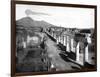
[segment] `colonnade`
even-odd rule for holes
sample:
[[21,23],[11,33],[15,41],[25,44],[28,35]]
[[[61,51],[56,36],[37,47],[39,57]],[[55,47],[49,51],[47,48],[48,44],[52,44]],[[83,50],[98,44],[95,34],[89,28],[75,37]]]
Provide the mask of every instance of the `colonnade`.
[[[84,62],[89,62],[90,61],[89,58],[89,46],[87,45],[86,47],[83,41],[81,40],[77,42],[75,41],[74,37],[73,37],[69,35],[65,35],[57,36],[56,33],[52,33],[51,35],[57,40],[57,44],[60,43],[64,45],[65,47],[66,45],[66,52],[72,52],[76,54],[76,60],[75,61],[80,64],[83,65],[84,65]],[[88,43],[88,39],[91,39],[89,41],[92,39],[87,36],[86,37],[82,37],[83,39],[87,39],[87,43]]]

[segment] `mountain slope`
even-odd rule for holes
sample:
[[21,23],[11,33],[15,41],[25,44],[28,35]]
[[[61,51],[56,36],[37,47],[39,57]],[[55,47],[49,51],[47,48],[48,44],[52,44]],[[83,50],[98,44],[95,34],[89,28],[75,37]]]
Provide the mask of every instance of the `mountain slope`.
[[33,18],[27,17],[25,17],[16,21],[16,25],[20,26],[21,24],[21,26],[30,27],[41,27],[45,28],[55,26],[51,24],[48,23],[48,22],[41,20],[43,21],[38,21],[31,19]]

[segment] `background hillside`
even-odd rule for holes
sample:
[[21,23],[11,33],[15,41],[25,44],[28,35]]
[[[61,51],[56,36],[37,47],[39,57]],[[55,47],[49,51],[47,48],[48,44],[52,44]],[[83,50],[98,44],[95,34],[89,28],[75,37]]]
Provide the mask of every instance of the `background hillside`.
[[33,18],[27,17],[25,17],[16,21],[16,25],[21,26],[19,25],[26,27],[41,27],[45,28],[55,26],[47,22],[42,20],[43,21],[38,21],[31,19]]

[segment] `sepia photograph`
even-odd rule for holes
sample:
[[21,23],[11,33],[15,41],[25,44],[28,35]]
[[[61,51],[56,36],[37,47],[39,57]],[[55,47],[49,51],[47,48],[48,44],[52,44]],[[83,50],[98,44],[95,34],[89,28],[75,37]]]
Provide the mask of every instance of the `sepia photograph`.
[[96,70],[96,35],[95,9],[93,8],[88,8],[89,6],[87,8],[82,7],[64,6],[66,7],[49,5],[35,4],[33,1],[33,4],[24,4],[18,3],[20,4],[15,4],[15,24],[16,32],[15,30],[16,36],[16,40],[15,59],[16,68],[15,66],[16,73],[21,73],[34,72],[32,73],[39,72],[56,72],[63,71],[67,72],[80,71],[84,70],[87,71]]

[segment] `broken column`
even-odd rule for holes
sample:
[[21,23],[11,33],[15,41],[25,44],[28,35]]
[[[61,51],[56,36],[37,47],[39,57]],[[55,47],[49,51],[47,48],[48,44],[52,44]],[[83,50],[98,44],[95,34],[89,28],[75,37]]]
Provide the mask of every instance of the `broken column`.
[[77,62],[82,65],[84,65],[85,57],[85,46],[84,42],[85,38],[85,35],[83,34],[77,33],[79,34],[75,34],[76,40],[77,41],[78,41],[76,53],[76,62]]
[[[93,43],[92,43],[92,39],[91,39],[90,34],[86,34],[86,41],[87,41],[87,45],[85,49],[85,62],[88,62],[89,64],[95,64],[95,62],[93,58],[95,58],[95,53],[92,48],[93,48]],[[89,47],[91,47],[89,48]],[[91,49],[90,49],[91,48]]]

